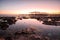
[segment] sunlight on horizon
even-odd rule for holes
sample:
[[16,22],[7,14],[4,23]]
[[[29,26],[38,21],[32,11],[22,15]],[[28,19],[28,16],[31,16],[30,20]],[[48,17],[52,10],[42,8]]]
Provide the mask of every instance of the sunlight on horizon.
[[39,12],[46,12],[48,14],[60,14],[57,12],[60,12],[60,11],[52,10],[45,10],[42,9],[38,10],[25,10],[19,11],[21,12],[17,14],[30,14],[30,12],[36,12],[34,11]]
[[50,10],[38,9],[28,9],[24,10],[6,10],[2,11],[4,10],[0,11],[0,14],[32,14],[29,12],[36,12],[34,11],[39,12],[46,12],[48,14],[59,14],[60,11],[56,10]]

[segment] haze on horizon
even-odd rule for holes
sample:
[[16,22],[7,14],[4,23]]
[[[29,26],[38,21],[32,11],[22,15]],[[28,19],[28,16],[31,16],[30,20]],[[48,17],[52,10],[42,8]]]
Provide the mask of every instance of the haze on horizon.
[[28,12],[37,11],[42,12],[46,12],[50,13],[55,12],[60,12],[60,0],[0,0],[0,14],[24,14],[24,13],[28,14]]

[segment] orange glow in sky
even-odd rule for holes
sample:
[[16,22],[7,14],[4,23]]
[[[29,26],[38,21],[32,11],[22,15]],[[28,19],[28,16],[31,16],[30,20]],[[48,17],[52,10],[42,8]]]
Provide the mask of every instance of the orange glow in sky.
[[49,14],[56,13],[60,12],[60,1],[58,0],[53,1],[51,0],[42,0],[44,1],[40,0],[39,1],[37,0],[24,0],[26,1],[22,0],[10,0],[4,1],[6,0],[1,0],[0,3],[0,14],[29,14],[29,12],[39,11],[40,12],[47,12]]
[[30,10],[24,9],[26,10],[0,10],[0,13],[3,14],[9,14],[7,13],[12,14],[31,14],[28,12],[32,12],[36,11],[39,12],[37,11],[42,12],[47,12],[49,14],[55,13],[58,14],[56,13],[60,11],[56,10],[49,10],[39,9],[41,10],[35,9],[37,10],[33,9],[28,9]]

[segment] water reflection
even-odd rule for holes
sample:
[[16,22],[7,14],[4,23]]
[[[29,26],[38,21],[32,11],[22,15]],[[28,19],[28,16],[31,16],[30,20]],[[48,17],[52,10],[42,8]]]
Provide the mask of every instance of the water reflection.
[[60,26],[51,26],[53,25],[49,26],[51,25],[47,25],[41,24],[44,22],[41,22],[35,19],[24,19],[20,20],[19,18],[16,22],[15,18],[13,19],[14,18],[9,18],[6,20],[7,19],[3,19],[3,21],[0,21],[0,39],[5,40],[60,40]]

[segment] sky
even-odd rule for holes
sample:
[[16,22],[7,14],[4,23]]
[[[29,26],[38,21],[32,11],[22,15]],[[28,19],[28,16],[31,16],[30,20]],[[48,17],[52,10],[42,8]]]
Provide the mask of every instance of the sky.
[[28,14],[28,12],[36,11],[43,12],[50,12],[48,13],[55,12],[60,12],[60,0],[0,0],[0,14],[4,14],[6,13],[10,14],[8,13],[13,14],[24,14],[24,13]]

